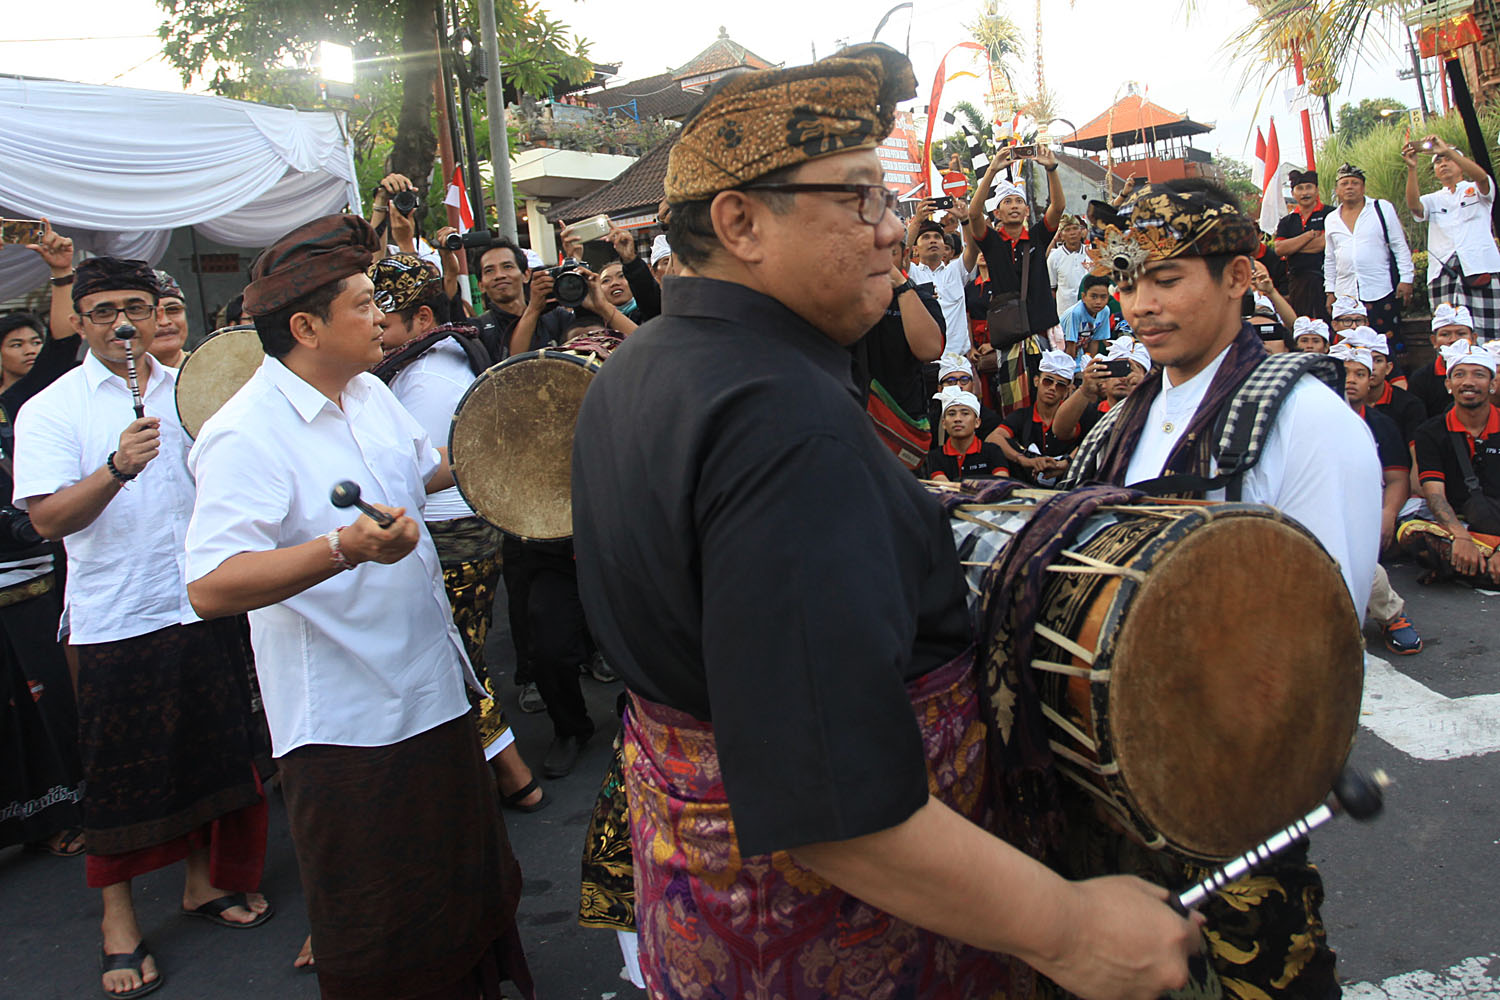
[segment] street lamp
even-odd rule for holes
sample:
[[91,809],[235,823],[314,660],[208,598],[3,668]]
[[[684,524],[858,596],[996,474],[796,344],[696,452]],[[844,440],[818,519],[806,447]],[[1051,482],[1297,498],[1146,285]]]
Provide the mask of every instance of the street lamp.
[[354,50],[350,46],[327,40],[318,42],[317,55],[318,74],[323,98],[326,102],[328,97],[353,98],[356,79]]

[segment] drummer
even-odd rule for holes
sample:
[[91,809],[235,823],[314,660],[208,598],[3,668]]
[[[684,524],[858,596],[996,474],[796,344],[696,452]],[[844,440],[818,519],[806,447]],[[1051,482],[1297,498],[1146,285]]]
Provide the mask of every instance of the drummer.
[[981,728],[969,657],[965,587],[947,523],[931,496],[889,455],[856,398],[846,346],[868,330],[891,302],[890,257],[903,232],[875,150],[916,85],[907,59],[884,45],[861,45],[809,66],[735,74],[714,87],[672,148],[665,183],[677,277],[667,279],[663,316],[613,354],[586,394],[574,441],[573,516],[580,586],[597,642],[630,689],[623,753],[634,851],[641,968],[651,995],[746,995],[773,978],[791,999],[845,992],[852,969],[867,995],[1029,996],[1031,974],[999,953],[1015,954],[1083,997],[1150,997],[1184,982],[1195,927],[1162,904],[1166,893],[1131,878],[1068,883],[976,824],[987,762],[979,742],[957,738]]
[[[442,273],[430,262],[414,254],[396,253],[372,264],[367,272],[384,315],[380,322],[383,351],[390,352],[374,372],[389,385],[398,400],[426,431],[447,463],[446,443],[454,413],[477,374],[489,366],[487,357],[477,362],[469,351],[484,353],[473,326],[450,324],[451,299],[444,291]],[[484,650],[500,576],[500,531],[476,516],[455,485],[428,496],[424,518],[438,553],[455,624],[462,633],[469,660],[487,695],[483,697],[469,690],[481,742],[507,806],[527,812],[541,810],[548,800],[522,757],[486,669]],[[419,342],[434,341],[424,350]]]
[[[367,369],[380,360],[380,313],[366,272],[381,244],[372,227],[355,215],[322,217],[291,232],[256,258],[245,299],[268,357],[244,388],[205,424],[188,458],[198,489],[186,545],[189,598],[205,614],[249,612],[262,692],[308,907],[320,989],[324,1000],[376,1000],[425,996],[498,997],[495,978],[512,978],[528,997],[531,987],[514,921],[521,880],[463,690],[474,679],[443,588],[437,551],[420,520],[427,495],[453,483],[427,433]],[[344,477],[357,481],[377,510],[395,519],[388,526],[330,505],[329,488]]]
[[[1135,485],[1170,474],[1210,478],[1218,468],[1206,447],[1192,447],[1194,439],[1215,444],[1213,429],[1236,389],[1269,358],[1259,338],[1240,318],[1240,303],[1251,282],[1259,231],[1226,190],[1206,181],[1193,179],[1149,185],[1121,208],[1120,227],[1110,227],[1103,242],[1109,259],[1130,265],[1114,271],[1124,314],[1155,365],[1144,381],[1084,438],[1064,486],[1091,481]],[[1306,373],[1294,382],[1268,429],[1259,461],[1239,478],[1242,500],[1274,506],[1306,527],[1338,563],[1358,616],[1365,612],[1381,536],[1381,468],[1369,430],[1337,392]],[[1273,862],[1265,876],[1231,885],[1204,906],[1216,974],[1248,985],[1247,995],[1277,997],[1336,996],[1335,960],[1318,914],[1324,889],[1304,847]],[[1165,855],[1152,855],[1127,843],[1106,848],[1139,859],[1143,871],[1164,863]],[[1197,495],[1191,481],[1159,487],[1167,493]],[[1075,858],[1077,875],[1103,873]],[[1162,241],[1159,233],[1183,233],[1186,237]],[[1215,488],[1206,498],[1223,500],[1226,491]],[[1327,372],[1342,383],[1341,369]]]

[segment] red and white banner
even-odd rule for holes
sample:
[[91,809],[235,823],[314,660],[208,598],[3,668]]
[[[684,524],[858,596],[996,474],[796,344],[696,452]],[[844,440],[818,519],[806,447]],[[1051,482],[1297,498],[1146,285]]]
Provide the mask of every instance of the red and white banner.
[[1269,125],[1269,138],[1264,138],[1257,127],[1255,157],[1260,175],[1259,179],[1262,197],[1258,223],[1263,232],[1274,234],[1280,219],[1285,213],[1285,205],[1282,190],[1283,183],[1281,154],[1273,117]]
[[459,166],[454,171],[445,195],[444,204],[458,209],[458,232],[465,233],[473,228],[473,221],[472,211],[467,198],[462,170]]
[[922,162],[926,174],[931,176],[931,154],[933,130],[939,113],[940,102],[943,86],[947,78],[946,63],[948,56],[961,49],[976,50],[988,60],[987,53],[983,46],[973,42],[960,42],[948,51],[940,62],[934,81],[927,112],[926,132],[922,149]]

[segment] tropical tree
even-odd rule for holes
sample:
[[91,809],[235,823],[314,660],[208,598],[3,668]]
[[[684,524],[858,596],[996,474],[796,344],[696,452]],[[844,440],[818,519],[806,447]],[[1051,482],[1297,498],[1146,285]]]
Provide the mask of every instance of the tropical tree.
[[[439,70],[437,29],[440,0],[398,0],[388,3],[354,0],[156,0],[167,16],[159,31],[166,58],[188,84],[198,77],[214,92],[224,96],[306,107],[321,103],[315,69],[319,43],[326,40],[353,46],[362,68],[355,96],[347,101],[357,155],[363,162],[388,149],[389,168],[409,175],[421,185],[430,176],[436,151],[434,82]],[[589,78],[588,44],[529,0],[457,0],[458,20],[478,36],[477,2],[496,2],[501,67],[508,93],[546,94],[557,82],[578,83]],[[377,174],[387,166],[382,161],[370,171]],[[475,102],[483,108],[482,93]]]
[[[973,182],[975,173],[967,139],[962,132],[934,142],[932,155],[934,164],[941,170],[948,170],[953,155],[958,155],[961,169]],[[979,136],[985,149],[994,149],[993,125],[987,118],[972,102],[965,100],[955,103],[953,110],[962,120],[971,135]]]
[[1345,103],[1340,106],[1337,113],[1337,125],[1334,134],[1345,141],[1351,141],[1359,138],[1372,130],[1379,125],[1387,123],[1393,110],[1399,112],[1405,108],[1405,102],[1394,98],[1363,99],[1356,104]]
[[[991,69],[991,90],[996,98],[1000,98],[998,83],[1003,80],[1005,90],[1013,102],[1015,89],[1010,67],[1011,61],[1024,53],[1024,41],[1019,28],[1009,16],[1000,10],[999,0],[983,0],[979,14],[973,22],[963,25],[973,39],[985,48]],[[996,113],[1006,109],[996,107]]]

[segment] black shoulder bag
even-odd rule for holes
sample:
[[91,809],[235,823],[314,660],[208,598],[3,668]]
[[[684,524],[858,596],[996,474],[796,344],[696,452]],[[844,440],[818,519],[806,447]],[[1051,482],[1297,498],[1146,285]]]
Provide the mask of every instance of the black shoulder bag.
[[1468,436],[1464,431],[1450,432],[1450,439],[1469,495],[1460,513],[1471,530],[1490,535],[1500,535],[1500,501],[1484,494],[1469,454]]
[[[1024,254],[1019,293],[992,291],[987,316],[988,339],[996,352],[1001,352],[1020,343],[1032,335],[1027,306],[1027,294],[1029,290],[1029,277],[1032,248],[1028,239]],[[992,273],[991,282],[996,278]]]
[[1372,204],[1381,225],[1388,262],[1389,273],[1392,286],[1392,295],[1399,284],[1399,269],[1394,253],[1390,250],[1389,229],[1380,206],[1380,198],[1372,199]]

